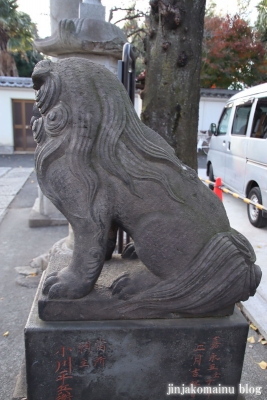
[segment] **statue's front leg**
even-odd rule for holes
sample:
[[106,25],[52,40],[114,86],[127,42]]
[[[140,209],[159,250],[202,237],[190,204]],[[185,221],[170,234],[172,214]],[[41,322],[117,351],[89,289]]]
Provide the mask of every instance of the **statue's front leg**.
[[75,220],[70,221],[74,234],[74,248],[72,260],[69,266],[64,268],[58,273],[54,273],[47,277],[44,283],[43,289],[43,293],[48,295],[49,298],[68,298],[70,299],[81,298],[85,296],[91,291],[101,272],[105,259],[106,245],[109,228],[109,224],[103,224],[103,220],[100,226],[92,222],[75,218]]

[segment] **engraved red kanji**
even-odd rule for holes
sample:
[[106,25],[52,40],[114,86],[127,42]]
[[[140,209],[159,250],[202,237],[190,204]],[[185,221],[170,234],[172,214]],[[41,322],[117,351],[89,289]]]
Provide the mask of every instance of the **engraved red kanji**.
[[211,349],[216,349],[220,347],[221,343],[219,340],[220,340],[220,337],[219,336],[215,336],[212,340]]
[[195,349],[194,351],[197,352],[201,351],[205,351],[205,348],[203,344],[198,344]]
[[105,352],[106,350],[106,341],[101,338],[100,338],[96,341],[95,346],[98,352],[99,351]]
[[221,374],[220,373],[216,371],[213,375],[213,379],[215,380],[220,378],[221,376]]
[[91,345],[90,341],[86,341],[88,342],[81,343],[78,345],[78,349],[79,353],[82,353],[88,350],[89,352],[91,349]]
[[198,368],[193,368],[195,369],[191,370],[192,377],[196,378],[200,375],[199,374],[200,369]]
[[73,373],[72,372],[72,358],[70,357],[68,357],[67,360],[59,361],[57,361],[57,367],[55,373],[59,372],[61,368],[64,368],[64,370],[67,366],[69,374]]
[[201,364],[202,359],[202,355],[201,354],[197,354],[196,356],[195,354],[193,365],[197,365],[200,366]]
[[63,394],[58,394],[56,398],[56,400],[70,400],[74,397],[69,393],[61,393]]
[[89,366],[88,361],[86,359],[82,359],[80,364],[79,367],[80,368],[90,367]]
[[65,348],[65,346],[62,346],[60,351],[58,351],[54,354],[59,354],[64,358],[67,351],[70,351],[71,353],[72,349],[70,348]]
[[56,400],[72,400],[70,399],[74,396],[71,395],[72,388],[67,384],[68,385],[62,385],[58,387],[57,391],[57,395]]
[[93,361],[93,366],[96,367],[99,365],[104,368],[105,366],[105,362],[106,358],[102,356],[100,356],[96,358]]
[[61,371],[58,376],[57,375],[56,381],[61,381],[63,386],[64,384],[65,386],[65,380],[70,379],[74,378],[73,377],[72,375],[69,375],[67,370],[63,370],[65,371]]
[[218,361],[221,359],[214,353],[213,352],[209,358],[209,361],[215,363],[213,362]]
[[209,371],[218,370],[218,369],[215,364],[210,364],[208,370]]

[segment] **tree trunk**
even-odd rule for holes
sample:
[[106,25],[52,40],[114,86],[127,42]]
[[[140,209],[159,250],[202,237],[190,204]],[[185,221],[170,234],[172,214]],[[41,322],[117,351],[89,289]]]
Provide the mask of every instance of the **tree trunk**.
[[142,119],[144,123],[159,133],[175,149],[176,155],[185,163],[197,171],[197,138],[200,89],[201,49],[204,24],[205,6],[206,0],[151,0],[150,25],[149,36],[144,40],[147,54],[146,64],[146,83],[143,95],[143,102]]
[[18,73],[16,65],[14,58],[7,50],[7,45],[9,38],[9,37],[4,29],[0,25],[0,76],[18,76]]
[[1,51],[0,49],[0,76],[12,76],[17,77],[18,75],[18,73],[15,61],[13,56],[6,51]]

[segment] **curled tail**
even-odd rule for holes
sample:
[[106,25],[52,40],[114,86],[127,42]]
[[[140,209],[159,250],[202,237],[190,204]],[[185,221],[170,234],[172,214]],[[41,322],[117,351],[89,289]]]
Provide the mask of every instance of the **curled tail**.
[[172,276],[168,279],[161,282],[140,295],[133,297],[120,308],[122,312],[127,312],[143,308],[162,310],[166,310],[166,313],[171,312],[191,314],[202,314],[222,309],[237,302],[247,300],[249,296],[253,296],[260,282],[262,273],[260,268],[254,264],[256,257],[252,247],[245,237],[236,231],[232,231],[215,235],[207,244],[204,248],[186,268],[183,273],[178,276]]

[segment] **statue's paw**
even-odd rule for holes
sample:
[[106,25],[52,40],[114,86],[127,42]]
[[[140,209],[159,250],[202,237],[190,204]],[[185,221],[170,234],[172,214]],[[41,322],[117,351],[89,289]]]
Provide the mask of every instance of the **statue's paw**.
[[112,295],[117,295],[118,298],[121,299],[125,300],[129,298],[131,294],[126,292],[126,288],[128,288],[131,281],[129,274],[125,274],[114,280],[110,288],[112,291]]
[[81,298],[87,295],[93,288],[93,283],[87,282],[81,277],[68,268],[65,268],[58,273],[54,273],[48,276],[45,281],[43,287],[43,294],[47,295],[49,299],[74,299]]
[[138,259],[138,256],[135,250],[135,247],[133,242],[129,242],[125,247],[122,253],[121,257],[125,259]]

